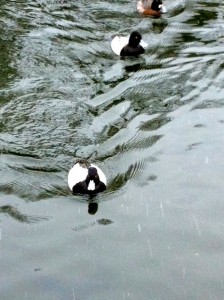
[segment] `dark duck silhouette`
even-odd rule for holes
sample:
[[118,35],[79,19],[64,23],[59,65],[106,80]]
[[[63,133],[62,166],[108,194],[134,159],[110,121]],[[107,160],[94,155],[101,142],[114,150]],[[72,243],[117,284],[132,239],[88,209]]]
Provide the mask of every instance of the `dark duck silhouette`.
[[130,36],[129,39],[128,44],[123,47],[120,53],[120,56],[137,56],[144,53],[145,51],[145,50],[140,44],[142,38],[141,34],[137,31],[133,31]]
[[68,173],[68,183],[69,187],[73,193],[74,194],[86,194],[93,195],[97,194],[106,190],[106,177],[102,170],[97,166],[94,164],[90,163],[86,160],[78,160]]

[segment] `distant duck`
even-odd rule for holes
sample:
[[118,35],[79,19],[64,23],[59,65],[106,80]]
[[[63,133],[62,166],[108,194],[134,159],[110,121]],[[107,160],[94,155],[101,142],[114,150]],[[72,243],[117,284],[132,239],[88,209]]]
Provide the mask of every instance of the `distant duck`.
[[129,35],[131,36],[115,36],[111,42],[111,47],[114,53],[121,56],[137,56],[144,53],[145,51],[144,46],[145,48],[148,44],[143,41],[142,42],[142,37],[140,33],[138,31],[134,31]]
[[137,11],[142,14],[145,15],[149,15],[153,16],[158,17],[163,13],[166,13],[166,9],[164,5],[163,4],[162,0],[138,0],[137,5]]
[[68,185],[71,190],[74,194],[85,194],[94,195],[103,191],[106,190],[106,177],[102,170],[97,166],[94,164],[90,163],[86,160],[78,160],[69,172],[68,175]]

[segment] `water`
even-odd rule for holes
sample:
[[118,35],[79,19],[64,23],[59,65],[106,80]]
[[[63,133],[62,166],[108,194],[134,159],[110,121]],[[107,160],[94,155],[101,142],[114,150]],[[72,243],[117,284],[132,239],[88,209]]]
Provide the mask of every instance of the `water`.
[[[61,299],[90,300],[139,299],[144,300],[173,299],[224,299],[223,256],[223,180],[224,118],[223,23],[224,5],[219,1],[205,0],[199,1],[166,1],[168,13],[160,19],[143,18],[135,12],[135,1],[76,1],[36,0],[0,1],[0,52],[0,152],[0,193],[1,197],[0,216],[0,246],[1,252],[0,299]],[[107,191],[97,197],[98,209],[95,214],[90,214],[87,199],[71,195],[67,185],[67,174],[76,157],[89,158],[100,166],[106,174],[109,182]],[[110,48],[110,40],[115,33],[127,34],[134,29],[139,30],[150,45],[145,54],[139,58],[121,60],[113,54]]]

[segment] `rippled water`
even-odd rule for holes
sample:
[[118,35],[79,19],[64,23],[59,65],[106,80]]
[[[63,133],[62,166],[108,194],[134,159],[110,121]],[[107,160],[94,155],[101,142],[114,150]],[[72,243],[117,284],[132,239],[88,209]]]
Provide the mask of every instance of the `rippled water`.
[[[0,193],[1,197],[0,216],[0,244],[1,254],[0,299],[73,299],[80,300],[131,299],[135,300],[182,299],[223,299],[224,289],[223,268],[222,264],[224,243],[223,203],[224,95],[223,47],[224,37],[223,25],[224,3],[212,0],[170,0],[165,2],[168,13],[158,20],[136,14],[136,1],[106,1],[30,0],[10,1],[2,0],[0,6],[0,142]],[[107,191],[97,196],[98,210],[94,215],[88,212],[91,208],[85,198],[71,195],[67,185],[67,174],[76,157],[90,158],[105,171],[109,182]],[[110,48],[111,38],[117,33],[126,35],[134,29],[138,29],[149,46],[143,57],[123,60],[113,54]]]

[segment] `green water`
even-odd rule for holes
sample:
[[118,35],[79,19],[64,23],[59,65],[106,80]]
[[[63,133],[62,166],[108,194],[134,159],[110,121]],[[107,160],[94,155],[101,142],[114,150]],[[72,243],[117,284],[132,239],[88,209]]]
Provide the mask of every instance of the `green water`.
[[[0,5],[0,234],[0,300],[42,299],[47,300],[67,299],[78,300],[180,300],[217,300],[224,299],[223,251],[224,245],[223,199],[224,99],[223,45],[224,41],[224,4],[219,1],[170,0],[165,2],[168,13],[158,20],[140,16],[136,11],[136,1],[96,1],[36,0],[2,1]],[[67,175],[76,158],[89,158],[103,169],[108,179],[108,190],[97,196],[98,209],[95,214],[88,213],[89,205],[86,198],[72,195],[67,185]],[[110,41],[115,34],[127,34],[138,29],[149,46],[142,57],[122,60],[110,50]]]

